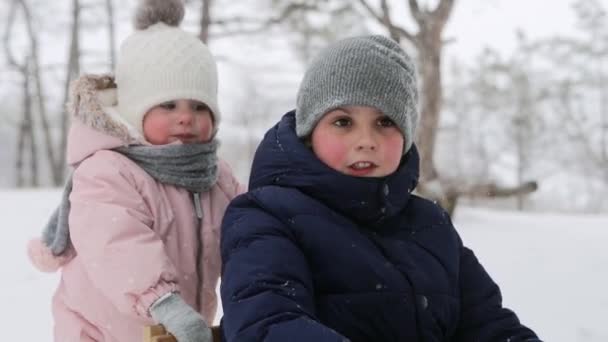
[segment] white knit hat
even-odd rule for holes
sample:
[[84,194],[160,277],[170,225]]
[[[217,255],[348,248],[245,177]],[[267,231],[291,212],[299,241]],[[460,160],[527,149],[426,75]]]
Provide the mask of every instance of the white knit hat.
[[139,132],[143,132],[143,118],[146,112],[155,106],[164,102],[181,99],[197,100],[206,104],[213,113],[215,131],[221,118],[217,100],[218,78],[216,64],[208,48],[200,39],[178,28],[184,16],[184,5],[182,0],[143,0],[136,9],[135,22],[136,31],[123,42],[120,48],[115,74],[118,101],[117,106],[118,113]]

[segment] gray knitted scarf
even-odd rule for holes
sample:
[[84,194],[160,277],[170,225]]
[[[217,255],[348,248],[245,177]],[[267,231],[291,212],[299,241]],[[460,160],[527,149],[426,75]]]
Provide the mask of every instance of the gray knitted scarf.
[[[133,161],[157,181],[186,189],[194,194],[209,191],[217,181],[217,153],[218,141],[214,139],[210,143],[155,146],[145,146],[139,145],[117,148],[113,150],[124,155]],[[70,207],[69,196],[72,190],[72,178],[70,174],[65,186],[60,204],[51,216],[43,231],[42,240],[50,249],[55,256],[62,255],[68,248],[70,241],[68,222]]]

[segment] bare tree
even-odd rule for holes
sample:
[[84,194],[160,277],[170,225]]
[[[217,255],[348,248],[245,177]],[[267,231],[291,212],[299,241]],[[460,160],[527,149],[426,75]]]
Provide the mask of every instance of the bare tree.
[[[22,86],[23,115],[19,126],[17,159],[16,163],[17,187],[21,187],[28,186],[37,187],[39,183],[38,152],[37,143],[34,132],[34,127],[32,110],[30,78],[28,74],[31,67],[31,56],[27,56],[25,64],[25,73]],[[24,160],[26,157],[27,146],[29,146],[29,158],[30,164],[29,173],[30,177],[29,182],[25,182],[25,177]]]
[[212,25],[211,18],[212,17],[211,12],[213,0],[201,0],[202,4],[201,5],[200,28],[199,38],[206,44],[209,44],[209,36],[210,26]]
[[598,95],[597,105],[597,109],[599,113],[599,150],[594,158],[603,170],[603,174],[605,189],[608,190],[608,98],[606,80],[605,64],[608,60],[608,26],[606,23],[608,16],[606,7],[604,9],[598,0],[580,0],[574,5],[579,19],[579,26],[588,34],[587,47],[589,48],[582,51],[587,53],[587,57],[591,62],[591,67],[595,76],[591,80]]
[[56,173],[58,178],[53,177],[55,185],[60,185],[63,179],[66,169],[67,137],[69,121],[69,116],[64,104],[68,102],[70,84],[72,80],[78,77],[80,73],[80,15],[81,9],[80,0],[72,0],[72,18],[68,64],[66,68],[66,75],[64,83],[64,94],[61,108],[60,129],[60,142],[58,151],[59,155],[56,165],[58,169]]
[[[391,9],[388,0],[381,0],[378,8],[373,7],[370,0],[359,0],[358,3],[365,13],[387,29],[390,36],[399,43],[406,41],[412,45],[417,52],[422,94],[421,99],[421,119],[416,139],[421,155],[421,176],[418,192],[427,197],[438,201],[451,212],[455,208],[456,198],[466,192],[462,187],[461,183],[448,182],[440,177],[434,161],[443,97],[443,90],[441,69],[444,41],[442,37],[445,26],[451,15],[455,0],[440,0],[434,8],[422,8],[417,0],[408,0],[409,12],[417,25],[418,31],[414,34],[407,29],[396,24],[394,18],[395,14]],[[300,2],[308,5],[307,11],[318,11],[322,8],[326,10],[327,2],[316,0],[309,0]],[[499,188],[494,184],[472,184],[470,190],[477,194],[479,188]],[[495,191],[496,194],[511,193],[510,191]],[[303,31],[302,36],[307,37],[311,33],[307,31]],[[346,2],[334,1],[341,4],[345,3],[352,6],[352,2]],[[344,5],[346,10],[352,8]]]
[[[39,128],[43,139],[42,145],[48,162],[52,185],[61,185],[65,176],[67,135],[69,118],[64,105],[67,100],[70,81],[78,76],[80,72],[80,49],[79,45],[80,27],[80,15],[81,9],[80,0],[72,0],[72,20],[68,58],[68,62],[65,69],[66,74],[63,89],[63,101],[57,114],[58,126],[52,125],[47,109],[47,100],[43,79],[43,72],[40,62],[39,35],[27,0],[12,0],[4,39],[5,50],[10,65],[19,70],[24,80],[22,85],[24,100],[22,108],[23,115],[18,142],[18,146],[21,152],[17,154],[16,165],[22,165],[24,160],[23,151],[24,141],[21,136],[25,135],[31,139],[33,146],[30,153],[34,155],[32,162],[37,170],[39,159],[36,152],[35,131]],[[10,48],[12,36],[12,29],[15,24],[15,18],[18,14],[22,15],[27,37],[27,47],[25,52],[24,62],[19,63]],[[34,121],[38,122],[40,127],[34,126]],[[53,138],[56,134],[60,134],[58,139]],[[38,178],[35,185],[39,184]],[[38,170],[35,175],[38,177]]]
[[42,72],[40,66],[39,47],[37,33],[34,29],[34,24],[28,2],[25,0],[17,0],[23,12],[27,29],[31,52],[31,74],[33,79],[35,90],[35,96],[38,115],[41,124],[44,146],[47,157],[53,183],[57,185],[61,184],[63,178],[61,162],[58,161],[47,112],[46,107],[46,100],[42,77]]
[[[544,152],[545,155],[547,147],[541,143],[541,137],[547,133],[543,132],[544,122],[540,105],[548,96],[548,82],[536,71],[532,70],[535,51],[522,32],[518,32],[518,46],[516,55],[501,65],[494,65],[493,69],[501,74],[508,84],[508,95],[503,92],[503,96],[513,105],[506,103],[502,106],[512,111],[505,116],[511,118],[506,130],[510,133],[510,141],[515,148],[516,172],[517,184],[524,184],[529,180],[534,164],[538,162]],[[525,205],[526,193],[516,193],[517,208],[522,211]]]
[[[42,79],[42,72],[40,67],[40,63],[38,39],[38,33],[34,28],[35,24],[33,20],[28,2],[25,0],[14,0],[12,6],[14,6],[12,10],[16,16],[18,8],[23,15],[24,23],[26,28],[28,43],[28,47],[26,68],[28,77],[30,77],[29,84],[33,89],[29,93],[30,100],[35,102],[34,106],[23,108],[36,108],[35,112],[40,121],[43,138],[43,143],[52,177],[53,184],[60,184],[63,178],[61,162],[57,159],[57,155],[54,142],[53,142],[51,129],[46,108],[46,99]],[[6,41],[10,44],[10,31],[13,24],[14,26],[14,15],[8,17],[9,18]],[[35,110],[31,109],[32,118]]]
[[367,32],[363,24],[365,16],[355,9],[355,2],[344,0],[325,1],[321,0],[303,0],[293,1],[271,0],[271,8],[278,14],[268,21],[269,23],[280,24],[288,29],[290,33],[294,33],[290,39],[300,57],[304,63],[308,63],[315,53],[329,42],[348,36]]
[[[448,104],[448,111],[459,110],[460,119],[469,119],[480,113],[489,118],[494,127],[501,125],[500,130],[491,130],[481,121],[469,126],[468,139],[486,131],[491,135],[494,147],[490,155],[508,155],[502,166],[490,158],[487,162],[501,169],[512,168],[522,189],[533,189],[533,183],[524,183],[528,179],[540,179],[553,175],[577,177],[587,189],[578,188],[577,192],[586,198],[585,210],[600,210],[606,206],[600,180],[606,186],[608,160],[604,157],[606,148],[605,80],[607,73],[604,64],[608,56],[608,28],[605,24],[606,13],[595,0],[581,0],[576,6],[583,35],[570,37],[562,35],[530,42],[520,33],[518,45],[512,55],[503,59],[495,52],[490,52],[478,59],[466,73],[457,77],[460,82],[456,87],[468,91],[451,94]],[[471,195],[481,190],[496,193],[491,187],[481,187],[470,184]],[[518,196],[518,207],[523,207],[524,199],[520,192]],[[465,195],[466,187],[458,191]],[[509,191],[500,191],[499,194],[509,194]],[[470,149],[466,153],[476,153]]]
[[[110,66],[111,70],[115,70],[116,60],[116,53],[115,49],[116,45],[115,22],[115,13],[114,9],[113,0],[105,0],[105,5],[107,16],[108,41],[110,62]],[[78,20],[74,20],[73,23],[78,23]],[[73,19],[77,19],[75,14]]]
[[608,75],[606,64],[608,57],[608,30],[606,9],[596,0],[579,0],[574,5],[581,35],[576,37],[558,36],[537,42],[538,53],[543,56],[555,72],[552,82],[555,86],[552,94],[554,111],[559,114],[563,121],[564,134],[568,139],[566,147],[577,148],[565,156],[576,155],[576,160],[567,160],[564,165],[571,169],[578,167],[582,168],[588,182],[603,180],[603,192],[598,198],[599,202],[607,203],[603,194],[608,188],[608,117],[606,79]]
[[[9,65],[18,71],[22,79],[22,93],[23,113],[19,124],[17,150],[15,165],[16,177],[16,186],[21,187],[28,185],[33,186],[38,186],[39,182],[38,174],[39,172],[37,162],[38,158],[37,145],[33,128],[32,99],[31,73],[34,45],[30,45],[30,53],[25,57],[23,62],[19,63],[11,50],[11,45],[12,31],[17,14],[18,8],[24,4],[16,0],[11,3],[6,27],[3,39],[5,50]],[[30,178],[29,182],[26,182],[24,165],[26,157],[26,153],[28,144],[29,148],[30,169],[29,167]]]
[[399,42],[405,39],[411,43],[417,50],[420,69],[422,94],[421,119],[417,139],[421,154],[421,182],[427,184],[439,180],[439,175],[435,167],[433,159],[442,103],[442,81],[441,70],[442,52],[444,43],[442,36],[444,28],[452,12],[455,0],[440,0],[435,9],[421,9],[417,0],[408,0],[409,10],[418,27],[419,31],[414,34],[402,27],[397,26],[392,19],[392,13],[387,0],[380,0],[380,10],[374,9],[367,0],[359,0],[359,2],[367,11],[374,18],[387,29],[391,37]]
[[536,188],[536,183],[523,184],[512,189],[502,188],[495,184],[471,184],[468,189],[463,188],[461,181],[449,182],[441,177],[435,165],[434,160],[443,100],[443,88],[441,68],[444,44],[443,31],[452,13],[455,0],[440,0],[434,8],[422,8],[417,0],[408,0],[409,11],[418,28],[418,32],[413,33],[405,28],[395,24],[388,0],[380,0],[380,9],[375,9],[368,0],[358,0],[362,7],[379,23],[385,27],[392,38],[399,42],[406,41],[413,45],[417,52],[422,94],[421,117],[416,139],[421,155],[421,176],[418,192],[428,198],[436,200],[452,214],[454,210],[459,196],[470,194],[481,195],[479,189],[496,189],[496,191],[487,191],[486,195],[491,197],[525,193]]

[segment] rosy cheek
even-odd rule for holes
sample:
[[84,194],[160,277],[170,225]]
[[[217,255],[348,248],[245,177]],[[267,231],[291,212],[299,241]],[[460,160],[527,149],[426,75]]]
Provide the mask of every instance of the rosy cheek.
[[199,130],[200,136],[202,141],[205,142],[211,139],[211,135],[213,130],[213,122],[210,117],[203,117],[199,125]]
[[334,135],[328,134],[319,134],[313,137],[313,149],[317,157],[327,165],[333,169],[340,171],[344,166],[344,160],[347,150],[342,140]]
[[385,149],[385,159],[388,163],[392,167],[396,170],[402,157],[404,140],[400,135],[389,138],[386,142]]
[[214,125],[210,124],[202,128],[202,136],[205,137],[206,140],[209,140],[211,137],[212,132],[213,128],[213,126]]
[[155,144],[164,144],[168,143],[168,136],[169,138],[168,129],[168,125],[165,120],[157,117],[150,117],[150,119],[144,119],[143,128],[144,136],[150,143]]

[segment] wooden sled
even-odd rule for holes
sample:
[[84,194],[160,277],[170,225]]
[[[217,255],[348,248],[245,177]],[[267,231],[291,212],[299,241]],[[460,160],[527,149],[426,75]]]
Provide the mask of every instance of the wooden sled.
[[[162,325],[155,325],[153,326],[148,326],[144,328],[144,342],[177,342],[177,340],[170,334],[166,331]],[[219,326],[212,326],[211,329],[213,338],[213,342],[221,342],[221,332]]]

